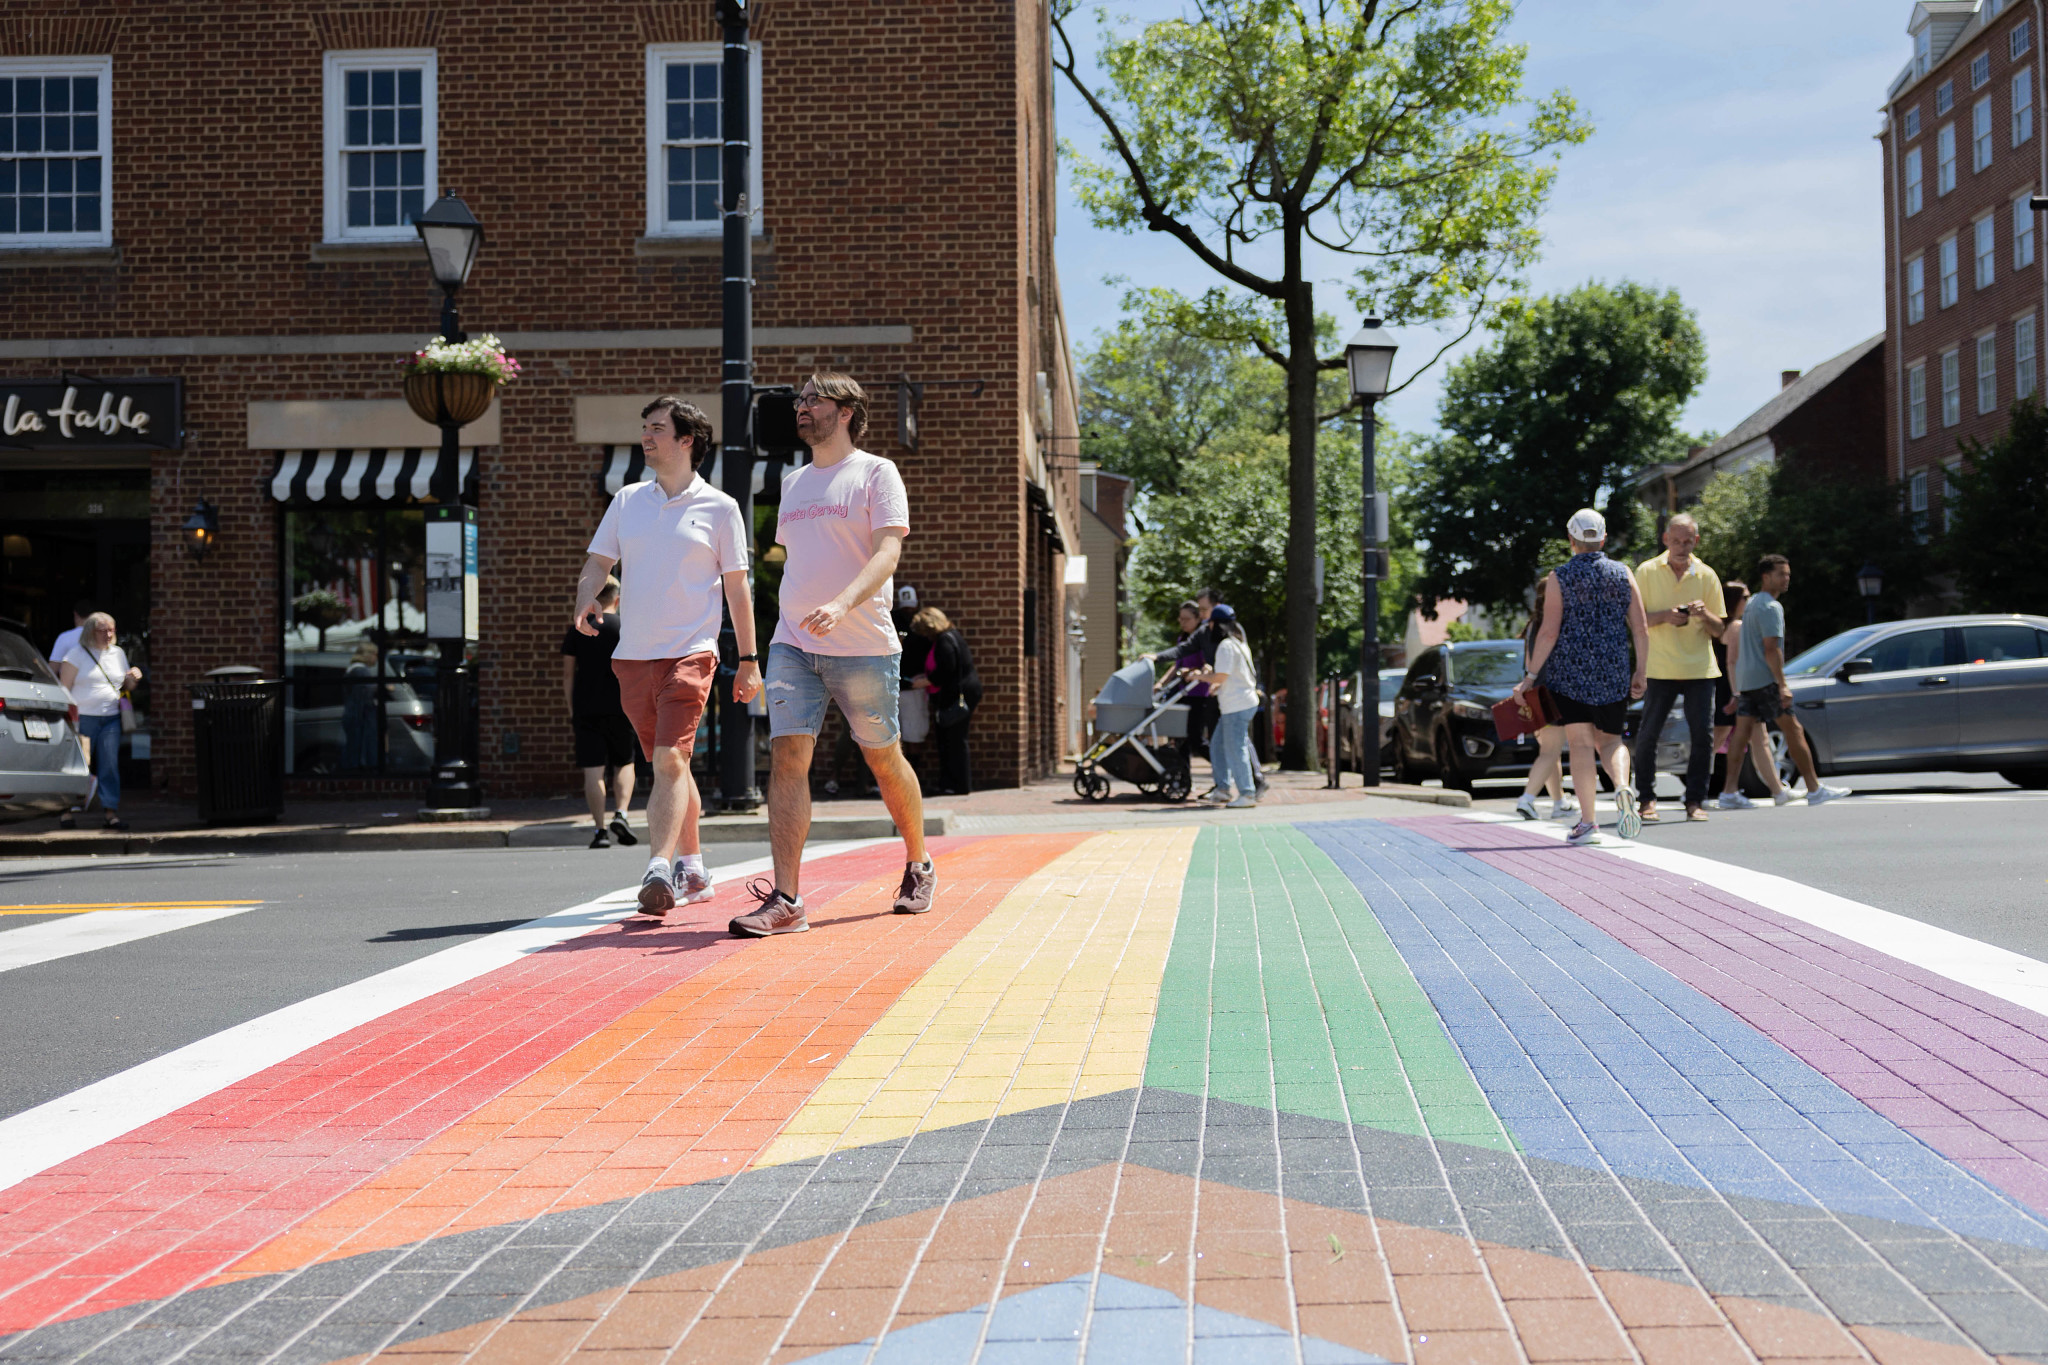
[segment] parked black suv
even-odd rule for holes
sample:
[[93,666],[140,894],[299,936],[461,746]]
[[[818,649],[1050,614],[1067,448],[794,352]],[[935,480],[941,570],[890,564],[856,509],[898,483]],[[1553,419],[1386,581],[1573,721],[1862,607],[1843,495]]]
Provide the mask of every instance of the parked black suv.
[[1478,778],[1525,778],[1538,750],[1533,737],[1503,744],[1490,714],[1492,705],[1506,698],[1524,671],[1523,642],[1511,639],[1446,644],[1425,650],[1414,660],[1395,697],[1391,750],[1396,782],[1413,782],[1430,775],[1440,776],[1444,786],[1467,791]]

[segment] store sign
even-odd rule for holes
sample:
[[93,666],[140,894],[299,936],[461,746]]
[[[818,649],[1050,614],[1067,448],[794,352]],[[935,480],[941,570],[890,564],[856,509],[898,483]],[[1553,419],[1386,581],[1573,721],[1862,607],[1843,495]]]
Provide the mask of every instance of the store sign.
[[99,382],[82,380],[0,380],[0,448],[46,451],[146,448],[175,449],[182,441],[182,383],[179,379],[139,378]]
[[432,640],[476,641],[479,635],[478,536],[476,509],[465,506],[444,506],[428,509],[425,546],[427,635]]

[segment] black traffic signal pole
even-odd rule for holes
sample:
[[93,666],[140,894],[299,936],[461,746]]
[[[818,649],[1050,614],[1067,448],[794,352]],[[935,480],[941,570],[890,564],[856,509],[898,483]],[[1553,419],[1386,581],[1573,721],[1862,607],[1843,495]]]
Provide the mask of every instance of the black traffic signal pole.
[[[750,93],[750,0],[717,0],[716,11],[724,29],[721,101],[723,270],[722,448],[723,490],[736,500],[751,538],[753,523],[752,476],[753,472],[751,312]],[[754,727],[746,706],[735,703],[731,691],[737,667],[737,646],[729,615],[721,635],[721,664],[716,685],[719,708],[717,736],[721,808],[751,811],[762,802],[756,785]],[[757,639],[757,648],[765,653],[767,641]]]

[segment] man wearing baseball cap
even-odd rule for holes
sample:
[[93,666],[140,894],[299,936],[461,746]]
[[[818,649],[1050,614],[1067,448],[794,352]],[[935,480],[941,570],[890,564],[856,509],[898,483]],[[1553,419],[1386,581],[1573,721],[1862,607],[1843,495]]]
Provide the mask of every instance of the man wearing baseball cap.
[[1625,566],[1601,553],[1606,536],[1606,520],[1596,509],[1582,508],[1567,520],[1572,558],[1544,578],[1544,620],[1528,658],[1527,671],[1513,691],[1517,697],[1540,680],[1555,698],[1572,756],[1571,771],[1582,815],[1566,841],[1578,846],[1599,841],[1594,820],[1598,790],[1596,763],[1604,763],[1614,783],[1620,836],[1632,840],[1640,831],[1641,821],[1626,748],[1622,742],[1628,700],[1643,695],[1647,685],[1648,645],[1646,615],[1637,579]]

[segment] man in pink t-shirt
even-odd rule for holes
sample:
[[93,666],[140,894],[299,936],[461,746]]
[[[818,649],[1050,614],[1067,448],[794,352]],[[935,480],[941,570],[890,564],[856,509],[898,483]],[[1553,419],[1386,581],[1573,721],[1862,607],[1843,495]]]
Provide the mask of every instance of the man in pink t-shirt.
[[898,711],[901,643],[891,621],[892,579],[909,526],[907,496],[895,465],[855,446],[867,427],[866,396],[859,383],[842,374],[821,371],[805,383],[797,399],[798,434],[811,449],[812,462],[784,476],[776,538],[786,549],[779,622],[771,641],[765,690],[772,742],[772,772],[768,804],[774,880],[766,889],[750,888],[760,907],[729,922],[734,934],[757,937],[808,930],[799,884],[800,864],[811,818],[809,779],[815,743],[829,702],[835,702],[859,745],[906,846],[907,866],[892,908],[898,913],[923,914],[932,907],[937,880],[924,846],[921,792],[917,777],[901,751]]

